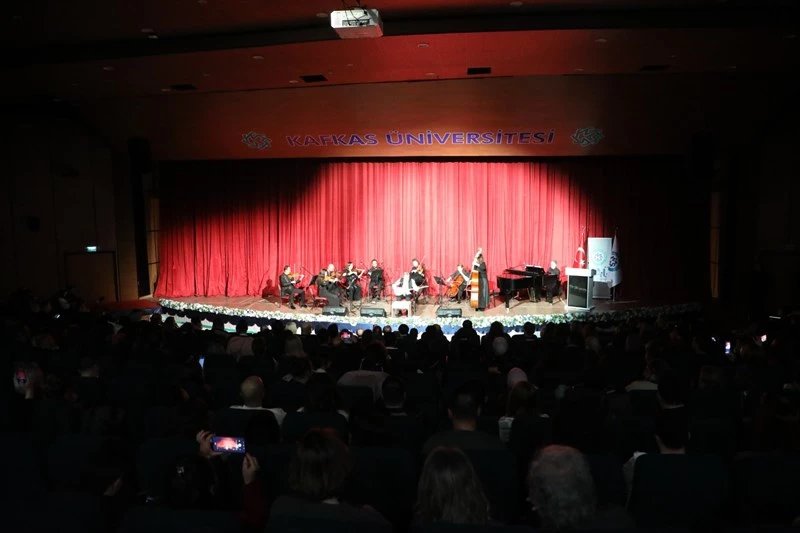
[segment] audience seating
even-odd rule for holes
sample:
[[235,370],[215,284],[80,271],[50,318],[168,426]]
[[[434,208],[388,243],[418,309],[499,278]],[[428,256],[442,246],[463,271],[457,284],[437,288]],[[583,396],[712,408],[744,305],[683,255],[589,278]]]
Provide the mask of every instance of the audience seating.
[[[12,398],[0,405],[0,426],[5,443],[0,500],[4,531],[111,532],[120,523],[107,508],[112,499],[85,492],[84,468],[101,452],[116,451],[122,462],[126,491],[121,532],[241,531],[242,456],[233,454],[211,459],[223,483],[224,497],[216,510],[169,510],[164,499],[165,478],[177,458],[198,455],[197,430],[248,438],[247,451],[258,460],[264,507],[289,494],[288,470],[297,442],[311,428],[332,428],[349,444],[355,466],[341,498],[350,508],[309,504],[303,514],[278,514],[270,519],[267,531],[337,531],[493,533],[533,531],[521,524],[531,519],[525,481],[532,456],[550,443],[573,445],[583,450],[591,470],[599,507],[625,507],[642,531],[670,530],[737,531],[738,526],[783,532],[800,514],[800,468],[794,414],[798,399],[787,391],[779,407],[790,411],[764,414],[767,396],[796,386],[783,378],[790,361],[779,360],[767,369],[752,364],[751,375],[740,375],[741,368],[709,356],[696,362],[720,365],[725,384],[698,388],[694,356],[685,346],[669,345],[663,358],[680,371],[690,389],[685,400],[690,434],[686,454],[659,454],[654,432],[659,403],[656,391],[621,391],[641,370],[644,351],[625,352],[626,335],[634,335],[640,325],[629,323],[623,335],[597,328],[608,359],[596,365],[578,343],[567,342],[571,329],[557,326],[556,337],[513,337],[506,358],[491,355],[491,342],[474,349],[465,342],[461,353],[438,353],[437,342],[397,342],[385,371],[401,380],[406,390],[405,415],[389,416],[368,387],[337,387],[350,419],[338,413],[296,412],[305,403],[304,377],[281,379],[290,366],[281,356],[282,338],[263,332],[268,355],[241,359],[223,354],[206,354],[204,372],[184,354],[220,350],[221,332],[161,331],[152,346],[134,333],[117,347],[105,341],[94,347],[103,352],[102,379],[82,378],[85,386],[104,391],[86,405],[64,398],[46,396],[31,404],[25,427],[17,426]],[[535,408],[549,417],[527,415],[515,417],[506,450],[466,450],[489,500],[494,525],[415,524],[414,509],[424,441],[434,433],[452,429],[446,405],[455,388],[469,382],[484,399],[476,429],[496,436],[508,393],[504,373],[514,365],[524,369],[537,388]],[[355,344],[332,346],[315,336],[302,339],[311,359],[323,349],[335,365],[328,370],[334,377],[357,367],[365,353]],[[243,401],[238,394],[242,378],[261,375],[266,387],[265,405],[283,407],[288,413],[281,426],[268,411],[230,409]],[[24,349],[14,352],[41,364],[47,374],[62,373],[76,376],[77,352]],[[637,459],[629,496],[623,466],[633,452],[647,452]],[[380,513],[392,526],[358,515],[366,505]],[[269,425],[253,437],[251,421],[258,415]],[[667,338],[669,331],[656,329],[640,335]],[[486,365],[499,367],[501,376],[486,373]],[[768,433],[772,424],[778,424],[777,435]],[[747,380],[759,380],[756,385],[740,384]]]
[[386,519],[395,524],[408,524],[411,519],[414,498],[416,493],[417,469],[411,455],[406,450],[374,447],[353,447],[354,469],[352,480],[347,492],[349,500],[357,504],[367,504],[379,511]]
[[369,410],[375,403],[374,394],[372,388],[363,386],[348,386],[338,385],[337,389],[342,400],[344,408],[349,410],[352,409]]
[[638,458],[635,465],[633,481],[628,508],[638,527],[670,526],[697,527],[710,527],[718,521],[729,495],[729,477],[725,464],[720,457],[709,455],[674,455],[646,454]]
[[800,513],[800,454],[763,453],[746,456],[736,460],[733,468],[736,491],[735,502],[745,520],[752,524],[778,524],[789,525]]
[[132,507],[124,517],[118,533],[241,533],[241,528],[238,518],[234,513],[219,511],[189,510],[175,510],[154,505]]
[[291,412],[285,418],[282,425],[282,430],[283,438],[288,441],[296,441],[308,432],[311,428],[329,428],[335,430],[344,442],[349,442],[349,432],[347,420],[339,413]]
[[190,439],[167,438],[149,439],[141,444],[137,457],[136,469],[140,487],[148,498],[158,499],[163,498],[166,474],[178,458],[183,456],[196,455],[198,450],[198,443]]
[[515,457],[510,452],[503,450],[465,450],[481,481],[490,505],[492,517],[500,522],[510,524],[516,519],[522,498],[519,489],[519,482],[518,471]]

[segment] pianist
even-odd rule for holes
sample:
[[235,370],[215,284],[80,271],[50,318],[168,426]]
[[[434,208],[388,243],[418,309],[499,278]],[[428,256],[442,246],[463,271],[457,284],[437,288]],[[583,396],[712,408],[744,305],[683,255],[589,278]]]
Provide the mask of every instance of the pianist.
[[560,294],[560,271],[556,260],[551,260],[549,268],[543,281],[543,287],[546,292],[547,302],[553,304],[553,297]]

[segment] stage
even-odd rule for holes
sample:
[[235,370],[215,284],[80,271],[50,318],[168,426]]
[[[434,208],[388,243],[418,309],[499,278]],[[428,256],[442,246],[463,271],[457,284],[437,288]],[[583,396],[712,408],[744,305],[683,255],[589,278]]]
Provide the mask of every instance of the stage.
[[[430,324],[440,324],[446,333],[453,333],[465,319],[470,319],[479,332],[485,332],[493,321],[501,322],[508,331],[521,331],[524,324],[530,322],[538,326],[548,323],[591,322],[612,323],[639,317],[643,318],[699,312],[700,305],[692,303],[676,303],[668,304],[655,302],[595,300],[595,308],[589,311],[574,311],[566,309],[566,301],[557,299],[554,304],[512,299],[507,310],[502,298],[496,298],[492,306],[481,313],[470,307],[468,300],[460,303],[446,301],[440,306],[436,297],[422,298],[411,316],[393,316],[391,308],[392,300],[355,302],[345,316],[325,315],[321,307],[313,307],[292,309],[276,297],[245,296],[241,297],[190,297],[159,300],[162,314],[174,316],[178,319],[199,316],[207,321],[218,315],[224,317],[229,324],[234,325],[241,318],[248,318],[254,330],[274,319],[298,323],[309,322],[315,326],[336,323],[342,328],[355,329],[389,325],[394,329],[403,324],[422,330]],[[361,315],[369,309],[380,309],[386,312],[386,317]],[[462,316],[436,316],[439,311],[460,310]]]

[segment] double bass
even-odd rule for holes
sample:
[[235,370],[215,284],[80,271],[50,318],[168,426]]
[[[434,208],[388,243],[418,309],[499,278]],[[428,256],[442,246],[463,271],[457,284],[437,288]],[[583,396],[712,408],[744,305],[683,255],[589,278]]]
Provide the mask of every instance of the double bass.
[[479,289],[480,285],[479,278],[480,277],[479,272],[475,267],[478,258],[482,253],[482,248],[479,248],[476,253],[473,262],[473,268],[470,277],[470,307],[477,309],[479,306]]

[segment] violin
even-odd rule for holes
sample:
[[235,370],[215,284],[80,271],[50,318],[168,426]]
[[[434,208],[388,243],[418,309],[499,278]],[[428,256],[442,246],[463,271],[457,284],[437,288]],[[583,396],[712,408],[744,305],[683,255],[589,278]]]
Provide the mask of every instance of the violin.
[[326,274],[323,278],[323,281],[328,282],[337,281],[342,277],[342,273],[338,271],[336,271],[329,273],[326,270]]

